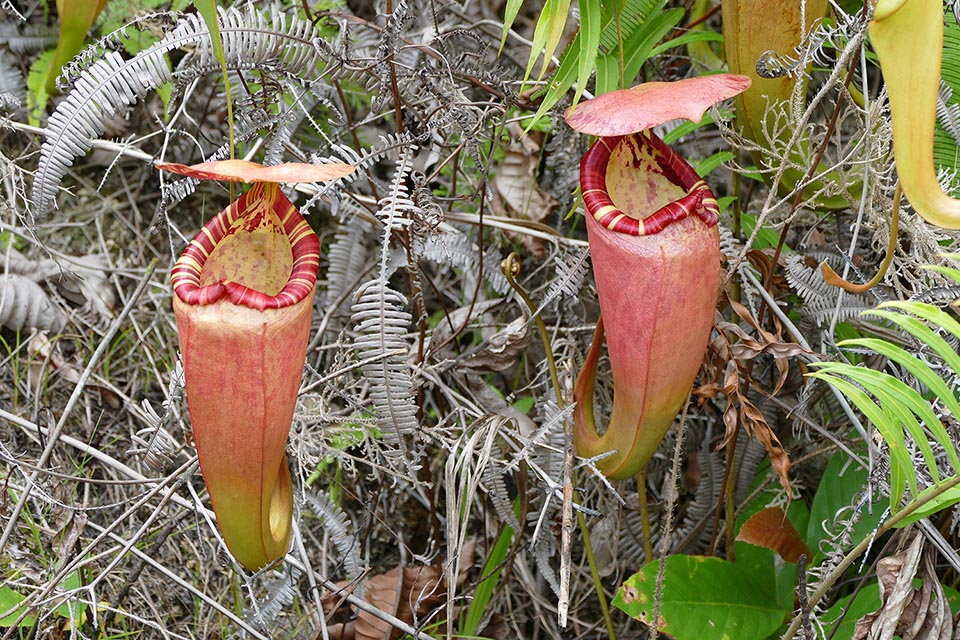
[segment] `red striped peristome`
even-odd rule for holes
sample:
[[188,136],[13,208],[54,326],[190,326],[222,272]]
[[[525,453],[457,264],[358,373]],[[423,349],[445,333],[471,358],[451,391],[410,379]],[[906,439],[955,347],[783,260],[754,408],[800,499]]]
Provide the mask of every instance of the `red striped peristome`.
[[[320,243],[318,237],[297,209],[283,194],[276,183],[255,183],[249,190],[206,224],[184,250],[171,271],[171,280],[176,295],[187,305],[208,305],[225,298],[236,304],[258,310],[283,308],[301,301],[314,289],[319,265]],[[290,243],[293,260],[292,270],[285,286],[275,295],[269,295],[238,283],[225,280],[201,287],[201,272],[210,253],[225,237],[246,225],[257,225],[264,214],[271,209],[275,213]]]
[[640,132],[632,135],[636,137],[638,145],[650,153],[665,178],[685,191],[685,196],[665,205],[641,220],[624,213],[611,201],[606,184],[606,170],[611,153],[621,141],[630,136],[622,136],[601,138],[588,150],[581,163],[581,185],[586,210],[604,227],[615,232],[637,236],[656,234],[671,224],[694,214],[710,226],[717,224],[719,217],[718,204],[711,190],[687,162],[651,132]]

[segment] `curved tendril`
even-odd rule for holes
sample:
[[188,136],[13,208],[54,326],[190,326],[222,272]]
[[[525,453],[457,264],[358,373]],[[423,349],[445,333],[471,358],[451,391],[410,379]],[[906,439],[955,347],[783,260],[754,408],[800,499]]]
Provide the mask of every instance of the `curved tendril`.
[[512,288],[523,300],[530,312],[532,318],[538,328],[545,351],[553,388],[559,408],[563,409],[565,405],[557,371],[555,360],[550,343],[549,334],[543,321],[537,313],[537,309],[529,295],[517,281],[516,277],[520,275],[521,269],[518,252],[511,252],[501,263],[501,270]]
[[880,283],[892,262],[897,241],[899,222],[899,216],[902,188],[898,181],[896,188],[892,208],[890,232],[886,254],[876,274],[868,282],[861,284],[854,284],[847,281],[838,274],[826,263],[821,264],[821,270],[824,281],[829,285],[836,286],[850,293],[863,293]]

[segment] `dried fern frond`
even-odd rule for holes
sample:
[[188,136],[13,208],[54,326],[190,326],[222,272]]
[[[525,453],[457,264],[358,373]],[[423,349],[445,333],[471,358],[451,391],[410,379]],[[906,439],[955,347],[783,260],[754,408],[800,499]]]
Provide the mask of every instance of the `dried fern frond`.
[[[214,72],[219,70],[212,53],[209,34],[199,15],[187,15],[160,41],[126,61],[115,51],[108,51],[92,65],[80,73],[71,91],[51,115],[46,128],[46,136],[34,181],[32,197],[35,215],[44,215],[53,203],[62,178],[73,161],[89,149],[94,139],[103,133],[104,121],[123,112],[150,91],[175,80],[177,74],[187,73],[191,68],[198,67]],[[220,26],[227,66],[231,69],[259,69],[266,72],[279,71],[295,76],[318,73],[319,53],[312,41],[318,36],[310,23],[287,15],[275,9],[269,20],[250,5],[244,12],[232,8],[219,11]],[[166,55],[176,49],[190,50],[174,72],[170,69]]]
[[305,494],[305,509],[319,518],[322,528],[338,551],[338,561],[343,567],[345,579],[352,580],[360,576],[363,571],[364,567],[360,553],[358,537],[352,532],[352,524],[343,509],[336,505],[327,493],[323,491]]
[[37,284],[27,277],[12,273],[0,274],[0,325],[15,331],[37,330],[59,332],[66,326],[67,319],[61,310],[53,304],[46,292]]

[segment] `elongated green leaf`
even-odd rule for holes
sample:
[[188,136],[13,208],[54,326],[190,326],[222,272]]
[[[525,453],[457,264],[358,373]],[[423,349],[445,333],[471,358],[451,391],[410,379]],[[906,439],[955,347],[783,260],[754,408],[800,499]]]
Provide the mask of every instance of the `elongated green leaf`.
[[[621,38],[627,38],[650,16],[661,9],[667,0],[625,0],[622,4],[618,2],[603,5],[600,53],[616,53]],[[563,96],[576,82],[579,65],[578,55],[581,49],[581,34],[577,33],[573,42],[560,57],[560,63],[543,94],[541,104],[533,118],[527,123],[526,130],[532,128]],[[599,73],[599,63],[607,57],[602,55],[596,59]],[[620,78],[617,70],[615,77]]]
[[[883,317],[898,325],[906,331],[935,350],[954,371],[960,372],[960,356],[942,337],[938,335],[925,324],[914,318],[904,314],[887,312],[883,309],[867,312],[867,314]],[[951,328],[957,330],[957,337],[960,337],[960,325],[946,314],[932,305],[914,302],[899,302],[880,306],[898,308],[921,317],[941,326],[950,332]]]
[[[859,338],[841,342],[839,346],[863,346],[892,360],[906,369],[942,401],[955,417],[960,416],[960,404],[946,383],[923,362],[895,345],[882,340],[870,338]],[[915,413],[921,417],[939,443],[943,446],[954,469],[960,472],[960,463],[952,440],[942,423],[933,413],[925,400],[922,404],[915,403],[913,407]]]
[[506,526],[500,533],[485,562],[481,572],[481,581],[478,583],[468,609],[465,620],[459,631],[464,636],[473,636],[479,629],[480,623],[487,612],[487,608],[497,586],[502,569],[501,565],[504,561],[512,543],[514,533],[512,527]]
[[896,524],[896,528],[901,528],[934,514],[960,502],[960,487],[956,486],[949,489],[932,499],[928,498],[929,494],[937,490],[937,487],[931,487],[924,491],[914,498],[914,502],[919,501],[927,501],[925,504]]
[[[672,29],[679,23],[683,16],[683,10],[679,8],[652,14],[623,43],[624,67],[624,83],[628,86],[633,84],[643,65],[647,60],[653,47]],[[620,88],[619,67],[619,53],[613,52],[598,60],[597,75],[597,95]]]
[[219,27],[216,8],[216,0],[194,0],[194,5],[203,18],[210,34],[214,55],[217,61],[219,62],[224,73],[226,73],[226,64]]
[[[676,555],[667,558],[665,562],[662,598],[657,625],[660,630],[669,634],[677,640],[716,640],[735,638],[739,640],[762,640],[778,628],[789,610],[777,606],[775,595],[757,584],[749,573],[732,563],[715,557]],[[654,603],[659,561],[648,564],[628,579],[617,592],[612,604],[636,619],[653,623]]]
[[[852,366],[840,363],[831,371],[834,373],[840,373],[862,386],[879,400],[882,406],[890,411],[908,431],[923,455],[928,469],[936,483],[939,479],[934,453],[925,433],[913,414],[925,416],[924,420],[931,428],[935,425],[942,426],[940,421],[932,411],[927,400],[922,397],[917,391],[893,376],[870,368]],[[916,479],[911,475],[911,488],[916,494]],[[951,449],[953,443],[948,443]]]
[[542,51],[544,60],[537,80],[542,79],[550,60],[554,55],[567,20],[571,0],[546,0],[541,14],[536,25],[532,42],[531,51],[523,79],[524,83],[529,79],[532,70]]
[[960,283],[960,269],[958,269],[941,265],[924,265],[922,268],[940,273],[950,278],[959,283]]
[[498,55],[501,53],[506,41],[507,35],[517,16],[522,5],[523,0],[507,0],[505,7],[503,31],[501,38],[500,47],[498,51]]
[[572,104],[577,104],[593,71],[598,53],[601,33],[601,4],[599,0],[578,0],[581,21],[580,25],[579,40],[580,48],[576,91]]
[[654,47],[650,52],[649,57],[654,57],[671,49],[685,45],[698,42],[723,42],[723,36],[717,32],[709,31],[688,31],[677,37],[667,40]]
[[913,469],[910,457],[906,450],[903,432],[900,426],[889,412],[882,409],[861,389],[839,375],[830,375],[843,368],[837,363],[815,363],[819,370],[806,375],[824,380],[836,388],[855,404],[877,429],[889,447],[891,462],[891,503],[897,504],[903,495],[908,477],[913,476]]

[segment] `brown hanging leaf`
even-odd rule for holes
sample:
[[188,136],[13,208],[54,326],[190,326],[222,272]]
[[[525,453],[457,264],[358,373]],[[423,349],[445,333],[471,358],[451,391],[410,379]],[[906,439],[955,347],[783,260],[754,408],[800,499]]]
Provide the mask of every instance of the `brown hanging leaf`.
[[778,553],[787,562],[796,563],[801,555],[805,555],[809,560],[812,554],[808,546],[787,517],[785,512],[780,507],[770,507],[762,510],[750,517],[743,525],[737,537],[738,540],[770,549]]
[[793,495],[789,474],[791,462],[778,437],[770,427],[762,413],[741,391],[740,371],[736,360],[731,360],[727,363],[722,390],[729,400],[723,414],[723,420],[725,427],[724,446],[736,434],[738,425],[742,425],[764,448],[772,465],[789,497]]

